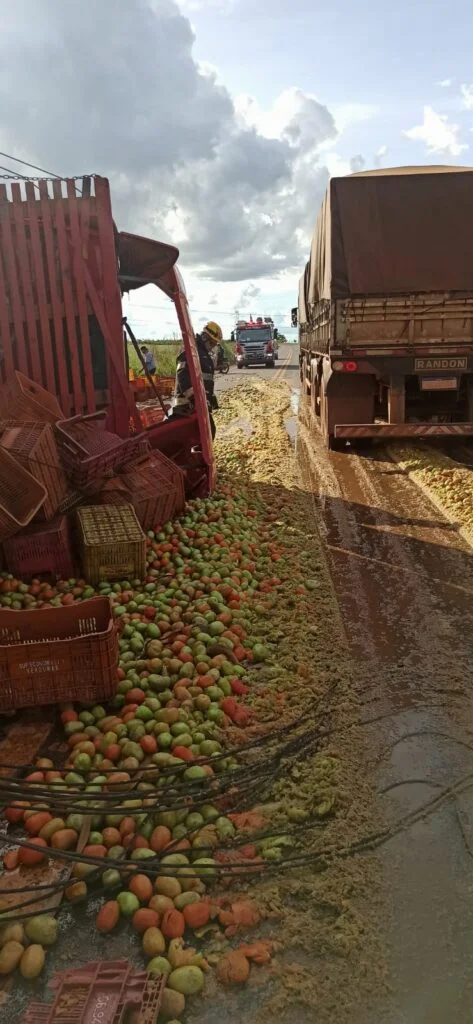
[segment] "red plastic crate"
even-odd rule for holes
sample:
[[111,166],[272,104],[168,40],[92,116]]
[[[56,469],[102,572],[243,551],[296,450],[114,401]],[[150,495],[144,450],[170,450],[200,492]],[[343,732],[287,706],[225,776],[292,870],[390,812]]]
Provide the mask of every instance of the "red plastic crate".
[[0,543],[12,536],[24,527],[29,524],[44,503],[47,495],[45,487],[33,476],[12,456],[5,449],[0,446]]
[[158,406],[143,408],[138,409],[142,425],[145,429],[151,426],[161,422],[164,420],[166,413],[162,408]]
[[54,1003],[50,1004],[33,1003],[28,1008],[23,1018],[23,1024],[95,1024],[126,1024],[133,1013],[133,1024],[157,1024],[165,982],[164,978],[142,971],[135,971],[126,961],[90,962],[81,969],[67,971],[53,977],[49,986],[55,993]]
[[52,424],[27,422],[21,423],[11,420],[0,420],[0,445],[19,461],[46,489],[47,497],[37,516],[48,520],[54,517],[67,491],[67,480],[61,465],[58,453]]
[[173,394],[175,386],[175,377],[157,376],[155,380],[156,387],[159,393],[163,397],[171,397]]
[[93,702],[113,696],[116,688],[118,656],[118,635],[113,621],[110,602],[107,597],[98,597],[72,605],[24,611],[0,610],[0,711],[67,701]]
[[27,377],[19,371],[15,371],[0,387],[0,414],[2,418],[20,421],[48,422],[53,423],[64,418],[64,414],[55,396]]
[[78,416],[58,422],[56,426],[56,436],[65,471],[72,485],[79,489],[98,488],[104,479],[112,473],[114,469],[125,464],[132,458],[146,452],[149,446],[146,438],[141,435],[125,439],[105,430],[106,413],[99,412],[86,416]]
[[122,479],[118,476],[115,476],[105,482],[101,490],[96,496],[97,501],[101,504],[108,505],[112,505],[116,504],[121,505],[130,503],[130,494]]
[[183,471],[159,451],[154,451],[150,456],[135,465],[132,469],[120,472],[119,477],[130,495],[129,499],[133,505],[142,528],[148,530],[160,525],[177,516],[183,511],[185,500],[184,486],[185,476]]
[[8,571],[21,579],[28,579],[33,577],[46,575],[58,578],[67,579],[74,575],[74,568],[70,526],[67,517],[63,515],[47,523],[34,524],[4,542],[3,547]]
[[85,502],[87,498],[81,490],[69,488],[67,491],[58,508],[58,513],[62,514],[76,509],[80,504]]

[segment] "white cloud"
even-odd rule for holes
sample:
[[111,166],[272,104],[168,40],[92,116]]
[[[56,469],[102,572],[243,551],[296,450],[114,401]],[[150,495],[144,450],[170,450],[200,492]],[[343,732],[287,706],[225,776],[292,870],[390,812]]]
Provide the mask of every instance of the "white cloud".
[[343,159],[335,152],[328,152],[324,154],[324,162],[328,170],[330,177],[340,177],[348,175],[354,170],[351,165],[351,161]]
[[343,104],[335,104],[331,107],[334,116],[337,128],[340,132],[344,131],[349,125],[370,120],[377,116],[380,112],[381,108],[377,104],[355,103],[347,103]]
[[387,154],[388,153],[388,149],[387,145],[383,145],[379,147],[374,156],[374,166],[378,169],[381,165],[382,161]]
[[179,0],[179,7],[185,12],[191,14],[198,12],[206,11],[227,13],[229,11],[236,5],[237,0]]
[[[282,92],[270,110],[263,110],[252,97],[233,98],[220,80],[218,69],[206,62],[198,63],[193,54],[194,36],[189,20],[172,0],[37,0],[18,0],[8,8],[0,39],[0,127],[0,148],[64,175],[95,171],[111,178],[113,210],[119,227],[177,242],[186,274],[196,281],[240,282],[263,277],[282,278],[286,272],[299,273],[307,254],[309,237],[330,172],[348,174],[351,165],[332,151],[342,125],[371,116],[377,107],[354,104],[337,108],[337,124],[332,112],[313,95],[294,88]],[[220,0],[194,0],[204,6],[219,6]]]
[[437,84],[440,88],[448,88],[452,86],[453,82],[454,81],[450,78],[445,78],[445,79],[438,81]]
[[351,158],[350,163],[350,169],[352,173],[357,173],[363,171],[366,167],[366,163],[365,159],[361,154],[357,154]]
[[301,141],[301,125],[304,124],[304,132],[312,147],[319,145],[329,136],[333,138],[336,133],[336,129],[332,113],[318,101],[316,96],[294,87],[283,91],[276,99],[270,109],[263,109],[255,98],[247,94],[238,95],[235,100],[235,109],[241,125],[254,127],[261,135],[271,139],[286,139],[293,144]]
[[473,85],[462,84],[461,87],[462,103],[464,108],[468,110],[473,110]]
[[245,287],[237,297],[235,301],[235,312],[245,316],[255,312],[255,309],[258,304],[259,298],[261,295],[261,288],[251,283]]
[[449,121],[447,115],[438,114],[431,106],[425,106],[423,113],[423,123],[403,132],[404,135],[414,141],[420,141],[425,143],[428,153],[454,156],[458,156],[464,151],[469,148],[467,144],[461,143],[459,139],[460,126]]

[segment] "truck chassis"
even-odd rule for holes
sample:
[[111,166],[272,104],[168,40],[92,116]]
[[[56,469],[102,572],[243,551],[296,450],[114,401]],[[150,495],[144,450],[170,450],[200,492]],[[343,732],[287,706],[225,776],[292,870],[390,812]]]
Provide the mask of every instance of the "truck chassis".
[[436,293],[383,299],[375,298],[352,299],[318,303],[310,323],[300,324],[300,377],[312,412],[319,424],[327,447],[334,448],[347,441],[363,441],[374,438],[438,437],[453,438],[473,436],[473,294]]

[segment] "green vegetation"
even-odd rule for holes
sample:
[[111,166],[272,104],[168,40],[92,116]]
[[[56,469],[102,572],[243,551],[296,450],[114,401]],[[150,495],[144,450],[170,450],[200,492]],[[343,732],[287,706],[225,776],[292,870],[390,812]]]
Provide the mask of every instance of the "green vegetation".
[[[182,342],[176,342],[165,339],[159,340],[153,340],[143,339],[139,341],[140,346],[144,344],[153,352],[159,376],[174,376],[177,356],[182,346]],[[128,344],[128,350],[129,366],[136,372],[141,371],[141,365],[132,344]],[[231,365],[235,362],[234,350],[234,346],[232,342],[228,340],[223,342],[224,350]]]

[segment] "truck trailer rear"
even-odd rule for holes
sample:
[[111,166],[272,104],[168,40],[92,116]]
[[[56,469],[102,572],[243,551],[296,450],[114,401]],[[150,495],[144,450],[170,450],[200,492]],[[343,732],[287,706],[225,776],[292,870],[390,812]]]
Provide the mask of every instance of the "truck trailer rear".
[[473,435],[473,168],[419,167],[365,172],[331,180],[316,225],[310,257],[300,281],[298,307],[293,310],[293,323],[299,326],[301,380],[312,414],[317,418],[328,448],[344,442],[377,437],[456,437]]

